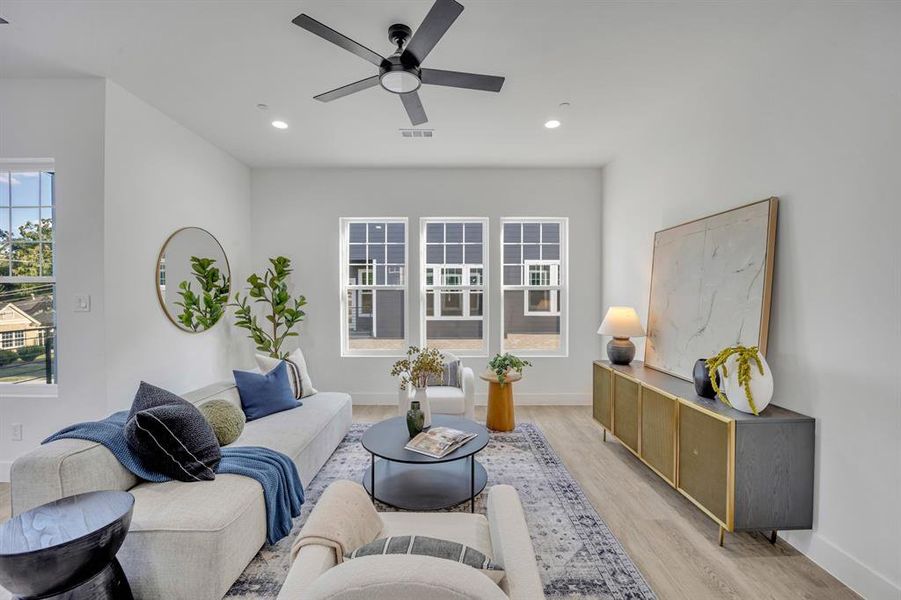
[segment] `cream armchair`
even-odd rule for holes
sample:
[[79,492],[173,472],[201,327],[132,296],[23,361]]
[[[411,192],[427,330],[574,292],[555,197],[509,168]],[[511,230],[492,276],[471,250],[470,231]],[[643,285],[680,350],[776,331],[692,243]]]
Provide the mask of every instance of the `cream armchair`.
[[[474,405],[474,397],[475,377],[472,368],[461,366],[460,379],[462,387],[444,386],[429,386],[426,390],[430,408],[432,414],[444,414],[464,417],[471,420],[475,420]],[[408,386],[399,390],[398,407],[398,414],[403,417],[409,409],[414,393],[412,386]],[[458,360],[453,354],[444,353],[446,360],[451,361]]]
[[[497,485],[489,488],[487,515],[464,513],[375,512],[363,487],[356,482],[338,481],[329,486],[309,516],[295,543],[296,555],[277,600],[408,600],[419,598],[434,600],[543,600],[545,596],[523,510],[517,492],[509,485]],[[385,537],[421,535],[463,543],[484,553],[506,571],[499,585],[471,567],[445,559],[411,555],[390,555],[368,556],[340,562],[338,556],[342,544],[355,546]],[[355,548],[343,548],[346,554]]]

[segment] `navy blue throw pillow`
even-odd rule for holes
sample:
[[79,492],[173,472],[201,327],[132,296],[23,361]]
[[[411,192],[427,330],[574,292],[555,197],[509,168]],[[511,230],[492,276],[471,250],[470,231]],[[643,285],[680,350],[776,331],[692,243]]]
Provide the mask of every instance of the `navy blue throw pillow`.
[[233,371],[241,402],[242,408],[249,422],[278,412],[295,408],[303,405],[294,396],[285,362],[281,361],[270,372],[263,374],[237,370]]
[[141,381],[123,431],[128,446],[139,458],[143,466],[150,470],[180,481],[190,482],[214,479],[221,457],[218,441],[212,428],[197,408],[177,395]]

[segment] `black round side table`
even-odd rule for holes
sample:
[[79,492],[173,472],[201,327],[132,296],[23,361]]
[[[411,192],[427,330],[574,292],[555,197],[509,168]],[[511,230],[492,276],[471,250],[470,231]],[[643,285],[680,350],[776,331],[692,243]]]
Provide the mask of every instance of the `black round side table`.
[[133,600],[132,592],[122,569],[115,557],[129,529],[134,502],[132,493],[118,491],[100,491],[70,496],[26,511],[0,525],[0,584],[18,599],[115,600]]
[[437,459],[405,449],[410,439],[404,417],[395,417],[373,425],[363,434],[362,445],[371,455],[370,469],[363,476],[363,485],[373,499],[396,508],[423,511],[449,508],[469,501],[470,511],[474,512],[474,499],[487,485],[487,472],[474,456],[488,445],[489,437],[487,429],[475,422],[464,418],[444,415],[432,415],[432,427],[442,426],[478,434],[473,439],[444,457]]

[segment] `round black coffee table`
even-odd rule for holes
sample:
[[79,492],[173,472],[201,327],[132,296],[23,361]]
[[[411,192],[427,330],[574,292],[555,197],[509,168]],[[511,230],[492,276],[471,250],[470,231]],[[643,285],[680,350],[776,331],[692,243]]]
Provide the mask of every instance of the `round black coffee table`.
[[487,486],[487,473],[474,455],[485,448],[489,440],[487,428],[467,419],[443,415],[432,415],[432,427],[441,426],[478,434],[476,437],[443,458],[437,459],[404,449],[410,438],[404,417],[396,417],[373,425],[363,435],[362,444],[371,455],[370,469],[363,475],[363,484],[372,498],[392,507],[409,510],[435,510],[447,508],[469,501],[471,512],[474,512],[474,498]]
[[26,511],[0,525],[0,585],[22,600],[29,598],[79,600],[133,600],[130,586],[115,556],[125,538],[130,525],[134,501],[132,493],[117,491],[100,491],[70,496]]

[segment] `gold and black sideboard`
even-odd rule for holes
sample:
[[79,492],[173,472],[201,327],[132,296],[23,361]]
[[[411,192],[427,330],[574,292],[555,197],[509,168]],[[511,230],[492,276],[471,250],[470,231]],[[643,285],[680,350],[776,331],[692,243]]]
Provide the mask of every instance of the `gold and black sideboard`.
[[593,417],[603,426],[605,440],[608,431],[642,462],[720,525],[719,542],[722,546],[725,531],[770,530],[773,543],[779,530],[811,529],[813,517],[815,422],[811,417],[771,404],[758,416],[739,412],[717,401],[697,396],[692,383],[645,366],[637,361],[625,366],[597,360],[593,367]]

